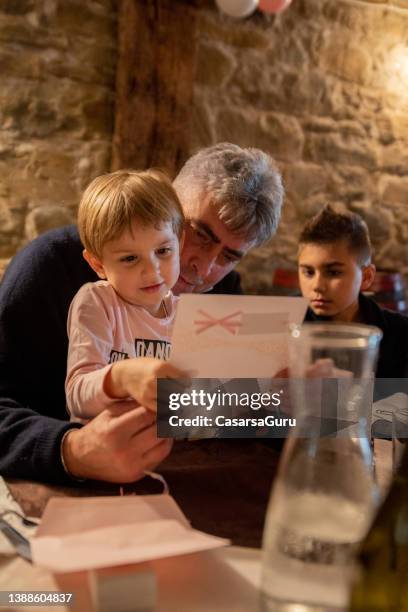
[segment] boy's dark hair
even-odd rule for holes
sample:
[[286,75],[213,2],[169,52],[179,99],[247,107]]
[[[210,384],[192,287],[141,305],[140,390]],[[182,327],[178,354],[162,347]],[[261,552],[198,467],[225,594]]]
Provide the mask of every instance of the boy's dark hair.
[[326,205],[321,211],[306,223],[300,235],[299,241],[300,249],[302,245],[314,243],[319,244],[331,244],[343,240],[347,242],[349,248],[356,256],[359,265],[368,265],[371,261],[371,244],[367,225],[360,215],[350,212],[336,212],[331,205]]

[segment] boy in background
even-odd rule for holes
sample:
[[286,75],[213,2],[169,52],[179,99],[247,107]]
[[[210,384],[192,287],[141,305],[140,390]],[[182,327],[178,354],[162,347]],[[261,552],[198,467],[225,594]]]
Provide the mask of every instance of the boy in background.
[[359,215],[349,212],[337,212],[329,205],[306,223],[299,238],[298,265],[300,288],[303,296],[309,300],[309,307],[304,321],[329,321],[345,323],[360,323],[377,326],[383,332],[376,372],[376,378],[405,378],[408,373],[408,317],[396,312],[381,308],[375,301],[361,293],[369,290],[374,280],[376,269],[371,260],[371,246],[367,226]]

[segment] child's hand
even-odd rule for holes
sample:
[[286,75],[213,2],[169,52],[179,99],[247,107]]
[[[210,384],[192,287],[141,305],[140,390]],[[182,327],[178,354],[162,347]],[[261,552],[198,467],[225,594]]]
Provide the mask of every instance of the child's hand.
[[154,412],[157,412],[157,378],[164,378],[190,380],[190,373],[179,369],[167,362],[158,359],[150,358],[135,358],[121,361],[114,364],[106,378],[104,387],[106,392],[109,396],[121,398],[131,396],[143,406]]

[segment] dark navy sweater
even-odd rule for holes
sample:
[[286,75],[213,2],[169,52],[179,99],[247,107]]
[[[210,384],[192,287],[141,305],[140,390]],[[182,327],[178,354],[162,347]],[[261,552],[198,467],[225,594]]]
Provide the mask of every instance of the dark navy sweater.
[[[376,371],[376,378],[383,379],[400,379],[408,377],[408,316],[386,309],[381,308],[373,299],[361,294],[359,295],[359,312],[361,320],[364,324],[376,326],[382,331],[383,335],[380,345]],[[327,317],[320,317],[314,314],[312,310],[308,308],[305,319],[308,322],[327,321]]]
[[[68,343],[66,323],[69,306],[75,294],[83,283],[97,280],[96,275],[82,257],[82,247],[75,225],[47,232],[31,243],[14,257],[7,269],[0,287],[0,475],[54,483],[61,483],[70,481],[61,464],[60,451],[61,438],[67,429],[79,426],[68,422],[64,389]],[[241,293],[239,275],[233,271],[212,289],[214,293]]]

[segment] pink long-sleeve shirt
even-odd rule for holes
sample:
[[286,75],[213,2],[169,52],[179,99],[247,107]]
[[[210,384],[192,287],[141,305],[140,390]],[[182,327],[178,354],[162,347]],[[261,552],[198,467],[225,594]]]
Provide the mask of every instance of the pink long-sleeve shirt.
[[168,316],[164,318],[156,318],[142,307],[125,302],[115,291],[106,280],[83,285],[75,296],[69,309],[67,326],[69,340],[67,374],[65,386],[67,407],[72,416],[85,420],[90,419],[117,400],[109,397],[104,391],[104,380],[113,363],[126,358],[149,357],[168,359],[177,299],[170,291],[164,299]]

